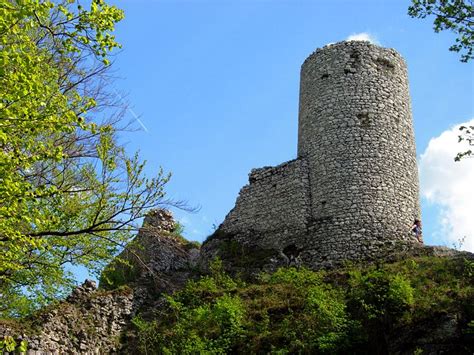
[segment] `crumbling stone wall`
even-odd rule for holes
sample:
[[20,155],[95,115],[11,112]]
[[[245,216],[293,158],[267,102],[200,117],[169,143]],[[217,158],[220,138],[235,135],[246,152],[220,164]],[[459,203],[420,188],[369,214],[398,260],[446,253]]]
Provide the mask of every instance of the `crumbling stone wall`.
[[225,220],[214,234],[205,243],[201,249],[200,260],[200,265],[205,268],[207,263],[216,257],[220,257],[227,264],[232,264],[234,271],[242,271],[246,273],[250,269],[265,269],[269,271],[280,265],[288,265],[290,259],[294,259],[305,247],[304,243],[311,212],[310,206],[308,164],[304,159],[296,159],[274,167],[266,167],[258,169],[253,169],[249,175],[249,184],[242,188],[237,199],[235,207],[230,211]]
[[182,286],[196,267],[200,247],[199,243],[188,241],[176,233],[177,224],[174,220],[171,212],[163,209],[156,209],[149,212],[144,219],[143,225],[139,230],[137,235],[118,256],[118,257],[107,266],[102,273],[100,287],[107,289],[113,289],[122,285],[132,286],[135,290],[135,306],[139,307],[141,294],[149,295],[150,291],[171,293]]
[[[396,50],[383,48],[369,43],[352,41],[333,44],[317,50],[307,58],[302,66],[301,75],[298,144],[298,159],[278,167],[258,169],[250,173],[249,184],[241,190],[234,209],[229,213],[215,234],[243,244],[275,249],[277,255],[289,248],[297,251],[299,261],[312,267],[327,266],[346,260],[368,259],[380,257],[397,249],[408,248],[418,242],[409,231],[414,219],[420,217],[418,177],[406,64]],[[202,248],[203,257],[217,255],[218,239],[213,237]],[[277,181],[275,190],[273,181]]]
[[285,240],[290,236],[305,231],[310,216],[309,181],[307,163],[302,159],[288,162],[275,167],[266,167],[258,169],[253,169],[249,175],[249,184],[242,188],[234,209],[230,211],[221,227],[224,232],[237,235],[247,230],[251,230],[256,235],[265,234],[269,237],[258,241],[260,245],[269,247],[280,243],[280,239]]
[[[27,341],[28,354],[36,355],[49,354],[88,354],[129,353],[123,345],[127,346],[134,341],[129,331],[131,318],[138,314],[145,317],[156,310],[163,302],[163,293],[171,293],[182,287],[190,277],[195,276],[199,251],[199,244],[187,241],[176,232],[177,225],[170,211],[162,209],[154,209],[147,214],[142,227],[135,238],[120,255],[121,262],[114,260],[106,267],[101,278],[101,289],[97,290],[95,282],[88,280],[78,287],[63,301],[58,304],[49,306],[26,319],[19,322],[0,320],[0,341],[11,336],[18,346],[23,339]],[[110,285],[108,281],[116,281]]]
[[122,332],[128,325],[133,306],[133,293],[129,290],[118,290],[111,292],[97,291],[95,282],[86,279],[83,285],[77,287],[67,299],[67,300],[43,310],[33,319],[29,329],[17,329],[7,324],[0,323],[0,341],[7,336],[12,336],[18,345],[23,340],[27,341],[28,355],[59,354],[101,354],[115,352],[120,348],[120,337]]

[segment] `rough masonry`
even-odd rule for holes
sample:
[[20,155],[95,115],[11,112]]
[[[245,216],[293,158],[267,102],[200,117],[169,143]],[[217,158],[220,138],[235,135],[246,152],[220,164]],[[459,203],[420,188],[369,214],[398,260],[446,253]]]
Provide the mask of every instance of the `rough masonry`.
[[419,242],[409,232],[414,220],[420,216],[418,175],[406,63],[395,50],[380,47],[367,42],[351,41],[337,43],[318,49],[305,60],[301,69],[298,141],[298,154],[295,160],[277,166],[251,170],[249,184],[241,189],[235,205],[218,229],[202,247],[202,256],[206,261],[218,255],[229,259],[229,253],[234,255],[236,260],[256,250],[260,251],[258,257],[266,265],[300,263],[313,267],[331,266],[346,260],[376,259],[401,248],[409,248]]
[[[18,347],[23,340],[27,343],[27,355],[68,354],[106,354],[110,353],[135,354],[131,319],[138,314],[142,317],[150,317],[166,303],[163,294],[169,294],[184,286],[187,280],[196,274],[196,262],[199,252],[199,246],[195,243],[189,242],[175,233],[177,225],[169,211],[157,209],[148,213],[136,237],[115,260],[106,267],[101,276],[101,286],[98,290],[94,281],[88,280],[74,289],[66,299],[46,307],[29,317],[16,322],[0,320],[0,343],[13,340]],[[0,354],[9,352],[2,352],[0,344]]]
[[[82,285],[77,287],[64,301],[44,308],[33,316],[18,323],[5,321],[0,322],[0,341],[6,341],[8,336],[18,344],[22,341],[26,341],[28,350],[25,354],[31,355],[76,354],[93,354],[116,353],[121,346],[120,341],[121,334],[128,326],[133,306],[133,293],[129,290],[116,290],[108,292],[97,290],[95,282],[87,279]],[[2,354],[15,354],[19,351],[2,352]]]

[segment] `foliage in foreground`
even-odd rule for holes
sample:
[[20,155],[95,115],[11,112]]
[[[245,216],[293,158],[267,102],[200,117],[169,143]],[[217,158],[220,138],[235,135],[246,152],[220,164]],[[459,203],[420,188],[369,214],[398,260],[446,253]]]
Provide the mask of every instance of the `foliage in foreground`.
[[461,53],[461,61],[464,62],[474,59],[474,6],[472,0],[412,0],[412,4],[408,9],[408,13],[411,17],[418,18],[424,18],[434,16],[433,28],[436,33],[446,30],[452,31],[457,34],[455,42],[448,50]]
[[395,263],[364,268],[356,266],[330,272],[315,272],[305,269],[281,269],[271,275],[263,274],[258,282],[247,284],[224,273],[218,262],[214,263],[212,275],[188,283],[185,289],[167,298],[169,307],[155,319],[146,320],[139,316],[134,318],[133,323],[138,335],[138,347],[141,354],[179,354],[269,353],[276,354],[307,353],[334,354],[383,352],[387,350],[386,337],[398,329],[406,329],[435,315],[452,312],[463,314],[466,333],[471,330],[474,318],[474,277],[472,261],[435,258],[419,258]]
[[143,175],[144,165],[136,155],[128,158],[123,147],[118,144],[116,136],[123,111],[113,109],[117,104],[105,90],[109,83],[106,75],[110,62],[108,58],[113,50],[119,46],[113,34],[115,24],[123,18],[123,12],[101,0],[91,0],[85,8],[77,0],[0,0],[0,258],[0,317],[25,315],[56,298],[73,283],[65,265],[80,265],[92,270],[99,270],[133,235],[129,232],[136,228],[135,221],[143,216],[147,210],[163,202],[165,184],[169,177],[160,172],[150,180]]
[[[408,9],[409,16],[416,18],[434,17],[433,28],[436,33],[443,31],[448,30],[457,34],[455,42],[449,49],[450,51],[461,52],[461,61],[466,63],[470,60],[474,59],[474,4],[472,0],[412,0],[412,4]],[[474,146],[474,126],[460,126],[459,142],[464,141],[470,146]],[[463,152],[459,152],[453,160],[458,161],[464,158],[473,157],[473,152],[471,148]]]

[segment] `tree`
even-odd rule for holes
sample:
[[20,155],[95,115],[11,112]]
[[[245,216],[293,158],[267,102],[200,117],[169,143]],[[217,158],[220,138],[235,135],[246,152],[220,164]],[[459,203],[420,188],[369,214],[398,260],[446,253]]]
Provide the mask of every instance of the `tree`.
[[[450,51],[461,52],[461,61],[466,63],[470,60],[474,59],[474,4],[472,0],[412,0],[412,4],[408,9],[408,13],[411,17],[418,18],[425,18],[432,15],[435,15],[434,26],[434,31],[437,33],[444,30],[450,30],[456,33],[457,37],[454,44],[449,48]],[[474,145],[474,126],[460,126],[459,142],[463,141],[467,141],[470,146]],[[458,153],[454,160],[459,161],[464,158],[472,156],[473,152],[470,150]]]
[[408,9],[408,14],[414,18],[425,18],[428,16],[435,16],[433,24],[434,31],[438,33],[439,31],[450,30],[458,35],[454,44],[448,49],[457,52],[461,52],[461,62],[467,62],[474,58],[474,8],[472,0],[412,0],[412,4]]
[[136,153],[131,159],[117,142],[120,112],[111,110],[103,79],[110,65],[110,55],[119,45],[112,34],[116,23],[123,18],[123,12],[101,0],[93,0],[87,10],[75,0],[56,2],[48,0],[0,0],[0,317],[24,314],[64,293],[73,281],[64,265],[82,265],[93,270],[99,270],[133,235],[137,221],[151,208],[166,203],[164,187],[170,176],[159,171],[156,177],[149,179],[144,176],[144,165]]

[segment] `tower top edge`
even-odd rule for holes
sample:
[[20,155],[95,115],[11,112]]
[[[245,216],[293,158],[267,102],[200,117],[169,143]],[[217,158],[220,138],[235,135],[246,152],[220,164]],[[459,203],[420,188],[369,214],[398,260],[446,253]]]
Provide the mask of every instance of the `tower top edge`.
[[382,51],[393,55],[401,60],[405,63],[405,60],[401,54],[393,48],[385,47],[378,45],[368,41],[351,40],[349,41],[342,41],[325,45],[313,51],[305,60],[302,65],[303,67],[306,62],[312,59],[319,56],[324,53],[329,52],[342,52],[356,49],[367,52]]

